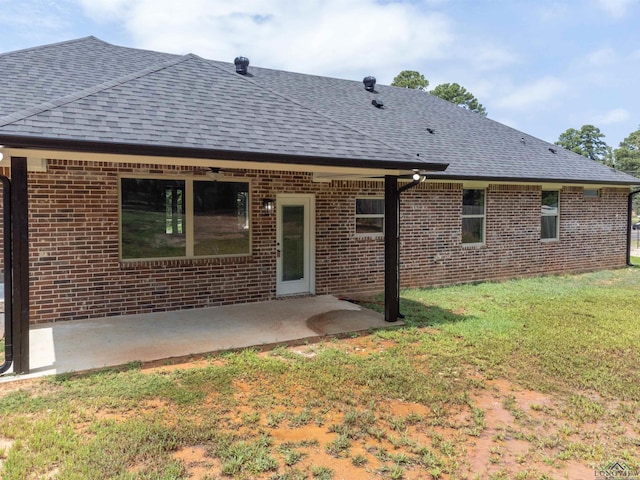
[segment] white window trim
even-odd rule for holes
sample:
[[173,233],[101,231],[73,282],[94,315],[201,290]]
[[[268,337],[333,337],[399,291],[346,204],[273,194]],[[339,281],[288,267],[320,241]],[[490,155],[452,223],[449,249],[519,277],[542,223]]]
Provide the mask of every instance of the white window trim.
[[[481,190],[484,192],[483,213],[481,214],[462,214],[461,216],[462,220],[472,218],[482,218],[482,240],[479,242],[464,242],[462,238],[462,221],[461,222],[461,243],[463,247],[472,247],[481,246],[486,244],[486,214],[487,192],[486,188],[463,188],[463,194],[462,203],[464,200],[464,190]],[[464,204],[462,206],[464,209]]]
[[[356,212],[354,215],[354,226],[355,236],[359,238],[369,238],[384,237],[384,228],[385,222],[384,223],[385,213],[377,214],[357,214],[357,200],[382,200],[384,203],[384,197],[376,196],[356,196],[354,203],[354,211]],[[382,218],[383,222],[383,232],[357,233],[357,220],[360,218]]]

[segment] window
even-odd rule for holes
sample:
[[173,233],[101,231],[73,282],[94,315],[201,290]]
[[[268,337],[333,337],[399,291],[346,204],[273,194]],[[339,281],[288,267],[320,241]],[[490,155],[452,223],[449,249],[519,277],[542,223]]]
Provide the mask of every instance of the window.
[[249,182],[204,181],[189,179],[161,179],[121,178],[121,256],[123,260],[140,259],[246,255],[250,253],[249,200]]
[[384,199],[380,198],[358,198],[356,201],[356,213],[355,217],[356,223],[356,235],[383,235],[384,231]]
[[481,189],[463,189],[462,222],[462,244],[475,244],[484,243],[485,239],[485,191]]
[[584,198],[587,199],[594,199],[599,198],[600,194],[600,190],[598,189],[584,189],[583,194]]
[[559,224],[558,220],[559,212],[559,191],[542,191],[541,220],[541,239],[548,240],[558,239],[559,235]]

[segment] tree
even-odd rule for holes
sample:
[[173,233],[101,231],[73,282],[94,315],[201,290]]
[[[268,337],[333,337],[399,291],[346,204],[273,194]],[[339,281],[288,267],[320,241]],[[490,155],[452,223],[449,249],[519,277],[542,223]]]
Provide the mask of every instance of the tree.
[[[429,92],[434,95],[457,105],[485,116],[487,115],[485,107],[476,99],[474,95],[463,87],[456,83],[446,83],[437,86]],[[427,92],[429,82],[419,71],[405,70],[399,73],[392,81],[391,86],[421,90]]]
[[486,117],[487,113],[485,108],[477,99],[474,95],[463,87],[456,83],[446,83],[437,86],[429,93],[455,104],[461,107],[475,112]]
[[560,135],[558,140],[555,144],[591,159],[606,164],[610,164],[612,158],[611,149],[603,139],[605,136],[597,127],[588,124],[582,126],[580,130],[570,128]]
[[[626,173],[640,178],[640,126],[639,129],[630,134],[619,144],[619,148],[615,149],[614,154],[616,168]],[[640,212],[640,195],[635,195],[633,202],[633,207],[636,213]]]
[[391,86],[421,90],[426,92],[429,84],[428,80],[422,74],[417,71],[408,70],[404,70],[399,73],[392,81]]
[[635,176],[640,176],[640,129],[638,129],[625,138],[619,145],[619,148],[615,149],[614,153],[615,163],[615,167],[620,170]]

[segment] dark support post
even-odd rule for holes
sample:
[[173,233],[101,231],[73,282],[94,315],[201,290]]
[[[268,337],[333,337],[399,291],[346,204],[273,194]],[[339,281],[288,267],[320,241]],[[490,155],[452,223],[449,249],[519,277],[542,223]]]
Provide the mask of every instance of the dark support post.
[[385,320],[389,322],[395,322],[399,317],[399,285],[398,281],[399,263],[399,244],[398,239],[399,227],[398,208],[399,196],[398,185],[396,176],[385,176],[385,215],[384,219],[385,235]]
[[13,372],[17,374],[28,373],[29,369],[29,251],[28,228],[28,201],[27,178],[27,159],[23,157],[11,157],[11,181],[12,185],[11,192],[12,214],[13,272],[13,306],[12,317],[14,340],[13,349],[14,357]]

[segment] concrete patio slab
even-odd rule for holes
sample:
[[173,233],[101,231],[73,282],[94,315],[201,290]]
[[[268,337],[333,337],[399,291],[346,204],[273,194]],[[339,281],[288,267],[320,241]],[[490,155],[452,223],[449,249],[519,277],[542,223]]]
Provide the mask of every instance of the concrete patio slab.
[[35,326],[30,329],[30,373],[25,375],[3,375],[0,382],[49,375],[122,365],[135,361],[147,362],[234,349],[284,343],[379,328],[402,325],[401,322],[387,323],[381,314],[329,295],[238,305],[147,314],[110,317],[90,320],[62,322]]

